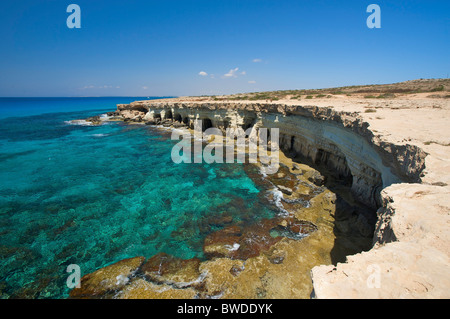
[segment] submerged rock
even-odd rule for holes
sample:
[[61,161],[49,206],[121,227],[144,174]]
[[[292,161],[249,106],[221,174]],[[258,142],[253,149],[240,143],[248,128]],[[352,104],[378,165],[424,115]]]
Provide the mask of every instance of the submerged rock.
[[229,214],[225,213],[222,213],[221,215],[210,217],[212,218],[208,218],[208,223],[212,225],[214,225],[221,226],[230,224],[233,220],[233,216]]
[[240,245],[239,249],[237,252],[237,257],[244,260],[253,257],[260,255],[262,251],[266,251],[273,245],[282,239],[282,236],[272,237],[269,231],[278,224],[276,219],[265,219],[245,229],[245,231],[239,243]]
[[240,246],[239,242],[242,235],[241,228],[237,226],[230,226],[220,230],[212,233],[208,235],[205,239],[203,249],[204,255],[211,258],[214,257],[222,257],[237,258],[237,251]]
[[215,257],[225,257],[245,260],[249,258],[258,256],[263,252],[267,251],[275,244],[285,237],[298,240],[301,239],[317,229],[315,225],[306,221],[300,221],[293,217],[282,218],[277,217],[270,219],[264,219],[258,222],[243,228],[236,226],[231,226],[215,232],[207,236],[205,240],[203,249],[206,256],[210,258]]

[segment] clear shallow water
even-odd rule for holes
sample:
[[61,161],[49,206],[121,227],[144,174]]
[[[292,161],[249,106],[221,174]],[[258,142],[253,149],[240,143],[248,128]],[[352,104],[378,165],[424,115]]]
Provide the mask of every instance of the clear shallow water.
[[[150,257],[159,252],[165,252],[181,258],[203,257],[202,250],[203,240],[208,233],[215,230],[215,226],[208,222],[224,213],[233,216],[233,220],[248,223],[264,217],[271,217],[276,213],[265,201],[265,191],[248,177],[242,164],[173,164],[170,155],[172,147],[177,141],[170,141],[170,135],[154,128],[111,123],[100,126],[69,125],[65,121],[83,118],[115,109],[116,103],[127,103],[138,98],[128,98],[128,101],[98,98],[96,103],[93,99],[70,101],[72,112],[38,114],[46,111],[53,111],[55,100],[48,100],[49,108],[45,109],[45,101],[41,100],[37,115],[8,118],[0,117],[0,298],[18,297],[33,298],[63,298],[68,296],[66,267],[70,264],[79,264],[83,275],[122,259],[137,256]],[[7,114],[29,114],[22,110],[33,109],[32,101],[21,101],[21,108],[16,105]],[[3,99],[1,112],[9,108]],[[57,101],[63,106],[65,101]]]

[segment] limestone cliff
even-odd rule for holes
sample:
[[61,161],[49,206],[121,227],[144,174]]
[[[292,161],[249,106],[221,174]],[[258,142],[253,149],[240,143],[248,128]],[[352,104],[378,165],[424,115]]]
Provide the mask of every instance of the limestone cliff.
[[[374,247],[369,251],[348,257],[345,263],[314,267],[311,272],[314,287],[313,295],[318,298],[420,298],[429,297],[448,298],[450,283],[448,272],[449,259],[448,234],[450,207],[447,202],[449,191],[447,182],[432,182],[440,174],[433,168],[445,164],[447,151],[435,153],[427,162],[427,154],[415,143],[398,143],[370,128],[367,118],[356,112],[337,111],[331,107],[323,107],[277,103],[236,102],[201,102],[177,100],[139,101],[125,105],[119,105],[114,115],[126,121],[156,124],[193,126],[193,120],[202,120],[204,128],[216,127],[224,131],[228,128],[239,127],[255,130],[262,127],[280,129],[280,146],[284,153],[294,158],[302,158],[316,165],[324,166],[350,183],[353,195],[360,201],[373,208],[378,208],[377,221],[373,239]],[[427,179],[428,185],[420,184],[423,178]]]
[[413,145],[396,145],[382,140],[370,131],[368,123],[362,120],[356,113],[338,112],[330,108],[321,108],[314,106],[292,106],[276,104],[248,103],[228,103],[166,102],[139,101],[126,105],[118,105],[117,112],[125,119],[135,121],[162,121],[167,120],[182,123],[192,128],[194,119],[202,120],[204,127],[217,127],[223,131],[227,128],[241,127],[245,130],[249,128],[280,128],[280,148],[293,157],[302,157],[316,164],[326,166],[331,170],[351,180],[353,194],[362,202],[374,208],[380,206],[381,202],[379,196],[381,189],[398,182],[420,182],[420,175],[425,166],[425,152]]

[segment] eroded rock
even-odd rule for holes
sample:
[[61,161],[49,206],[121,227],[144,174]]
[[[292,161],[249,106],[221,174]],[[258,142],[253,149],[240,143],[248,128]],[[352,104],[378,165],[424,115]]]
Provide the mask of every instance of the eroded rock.
[[114,298],[119,299],[194,299],[198,294],[198,292],[192,288],[178,289],[166,284],[158,285],[139,278],[134,280],[122,290],[116,294]]
[[72,289],[70,293],[70,298],[102,298],[109,293],[113,293],[127,284],[131,276],[133,276],[144,261],[145,257],[135,257],[133,258],[125,259],[108,266],[102,268],[92,273],[86,275],[81,278],[81,287]]
[[280,185],[277,185],[277,186],[283,193],[288,195],[292,195],[293,191],[291,188]]
[[175,287],[186,287],[198,285],[201,281],[201,276],[199,270],[200,260],[197,258],[186,260],[174,257],[165,253],[158,253],[146,261],[141,267],[140,272],[149,280],[156,283],[160,283],[169,284]]

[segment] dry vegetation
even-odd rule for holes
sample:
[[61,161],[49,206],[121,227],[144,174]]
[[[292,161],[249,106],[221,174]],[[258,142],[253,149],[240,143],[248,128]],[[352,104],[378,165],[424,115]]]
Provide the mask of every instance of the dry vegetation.
[[403,96],[421,93],[431,93],[426,97],[435,98],[450,98],[450,79],[420,79],[397,83],[377,85],[360,85],[343,87],[315,89],[288,90],[244,93],[221,96],[204,96],[200,98],[203,100],[212,100],[216,101],[229,100],[235,101],[244,100],[254,101],[261,100],[271,101],[284,100],[300,100],[305,99],[328,98],[339,96],[348,97],[359,97],[367,99],[392,99]]

